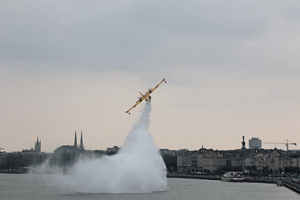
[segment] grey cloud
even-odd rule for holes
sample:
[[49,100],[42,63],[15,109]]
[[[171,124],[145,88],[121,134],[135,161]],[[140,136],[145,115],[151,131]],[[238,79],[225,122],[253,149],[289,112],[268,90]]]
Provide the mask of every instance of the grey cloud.
[[237,1],[227,1],[216,3],[209,1],[189,2],[191,1],[150,1],[152,2],[147,2],[135,8],[130,16],[131,20],[142,26],[158,31],[168,31],[172,34],[181,34],[191,36],[208,35],[212,35],[220,37],[251,37],[263,34],[269,24],[263,14],[250,3]]
[[[261,65],[267,65],[274,64],[278,66],[283,64],[285,58],[263,58],[257,49],[248,50],[243,47],[250,40],[263,37],[270,26],[269,21],[270,17],[267,10],[272,9],[276,12],[282,7],[276,2],[269,1],[258,3],[251,1],[134,1],[122,1],[118,2],[112,1],[54,1],[50,2],[44,1],[11,1],[7,3],[1,3],[0,10],[0,61],[16,61],[50,63],[59,63],[70,68],[84,68],[97,71],[114,69],[123,71],[147,74],[148,70],[164,67],[165,74],[174,66],[190,66],[204,68],[212,68],[227,71],[248,71],[257,75],[260,71],[268,75],[268,70]],[[286,7],[281,11],[286,14]]]
[[1,35],[1,59],[18,60],[59,60],[85,58],[94,53],[104,58],[110,57],[116,60],[120,58],[122,62],[128,60],[128,56],[133,62],[135,57],[144,55],[152,51],[166,38],[171,34],[178,34],[190,36],[207,35],[212,35],[228,37],[245,37],[263,33],[265,29],[266,20],[261,17],[254,16],[253,11],[239,10],[229,3],[212,5],[205,3],[185,3],[169,1],[161,2],[156,1],[150,2],[144,1],[139,4],[130,1],[124,8],[124,3],[120,6],[111,4],[107,1],[102,2],[90,1],[84,3],[77,1],[72,1],[64,4],[58,1],[50,4],[44,1],[34,1],[30,4],[17,2],[5,4],[1,10],[1,24],[4,28]]
[[295,21],[300,20],[300,2],[297,0],[292,0],[294,1],[289,1],[289,3],[287,4],[282,5],[283,7],[283,15],[284,15],[286,20],[288,20]]
[[[34,5],[27,6],[21,4],[9,5],[2,7],[1,22],[3,28],[0,54],[3,60],[46,60],[51,61],[89,58],[92,56],[97,56],[104,59],[108,58],[116,60],[120,58],[137,56],[144,53],[155,44],[155,39],[152,34],[136,27],[132,27],[128,26],[128,22],[123,18],[124,12],[119,12],[120,8],[111,10],[103,8],[102,4],[82,4],[77,2],[70,2],[71,6],[64,6],[59,13],[60,6],[55,6],[44,3],[37,3],[38,6]],[[62,14],[64,10],[70,14]],[[113,54],[117,55],[114,58]]]

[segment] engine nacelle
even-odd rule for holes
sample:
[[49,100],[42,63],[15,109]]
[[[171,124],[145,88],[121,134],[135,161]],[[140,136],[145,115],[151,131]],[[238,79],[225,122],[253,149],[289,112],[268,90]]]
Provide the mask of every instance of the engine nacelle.
[[151,100],[151,96],[149,96],[145,98],[145,101],[150,101]]

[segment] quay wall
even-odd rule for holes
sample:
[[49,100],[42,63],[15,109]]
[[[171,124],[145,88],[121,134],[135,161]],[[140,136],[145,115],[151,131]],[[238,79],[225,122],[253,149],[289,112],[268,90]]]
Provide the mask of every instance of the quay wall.
[[[300,181],[298,180],[296,181],[292,179],[288,179],[284,177],[275,177],[277,178],[271,177],[263,177],[259,178],[245,177],[243,182],[254,183],[263,183],[276,184],[279,180],[281,181],[283,186],[299,194],[300,194]],[[167,177],[170,178],[178,178],[197,179],[216,180],[221,180],[221,176],[215,175],[217,176],[211,175],[193,175],[175,174],[168,174]]]
[[300,184],[299,182],[295,182],[290,180],[281,180],[283,185],[284,186],[289,189],[299,194],[300,194]]
[[[168,174],[167,177],[170,178],[181,178],[198,179],[215,180],[221,180],[221,176],[219,175],[193,175],[175,174]],[[270,183],[275,184],[277,181],[277,179],[275,178],[264,177],[260,178],[245,177],[243,181],[241,182],[258,183]]]

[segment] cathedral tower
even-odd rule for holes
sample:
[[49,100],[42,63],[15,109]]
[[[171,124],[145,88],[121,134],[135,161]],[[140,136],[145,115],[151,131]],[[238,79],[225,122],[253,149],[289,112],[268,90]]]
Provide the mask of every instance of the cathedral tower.
[[84,150],[83,141],[82,132],[81,130],[81,134],[80,145],[79,150]]
[[35,143],[35,152],[39,152],[37,153],[41,152],[41,140],[39,141],[37,136],[37,141]]
[[77,139],[76,130],[75,133],[74,146],[75,148],[79,148],[77,146]]

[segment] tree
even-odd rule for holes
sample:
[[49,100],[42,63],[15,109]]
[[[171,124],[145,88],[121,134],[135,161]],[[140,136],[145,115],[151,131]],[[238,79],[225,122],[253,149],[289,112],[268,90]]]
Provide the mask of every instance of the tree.
[[269,165],[268,167],[267,165],[263,167],[262,171],[263,175],[265,175],[269,174]]
[[256,165],[252,165],[251,170],[253,171],[257,171],[257,166]]
[[168,171],[170,172],[177,171],[177,156],[176,156],[167,155],[163,156],[163,159],[166,165]]
[[21,167],[28,167],[28,166],[41,164],[43,162],[47,159],[47,155],[31,154],[11,154],[6,157],[5,162],[2,166],[2,168],[7,169],[17,169]]

